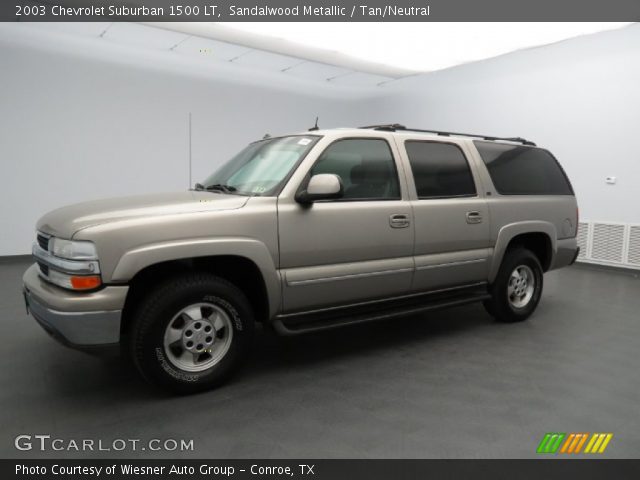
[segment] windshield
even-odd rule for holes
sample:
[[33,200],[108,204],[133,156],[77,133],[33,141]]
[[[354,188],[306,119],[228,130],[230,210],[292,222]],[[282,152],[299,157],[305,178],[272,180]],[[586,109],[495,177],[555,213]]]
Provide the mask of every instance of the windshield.
[[209,190],[215,190],[236,194],[270,196],[276,193],[294,168],[318,140],[318,136],[291,136],[266,139],[253,143],[248,146],[206,179],[202,187]]

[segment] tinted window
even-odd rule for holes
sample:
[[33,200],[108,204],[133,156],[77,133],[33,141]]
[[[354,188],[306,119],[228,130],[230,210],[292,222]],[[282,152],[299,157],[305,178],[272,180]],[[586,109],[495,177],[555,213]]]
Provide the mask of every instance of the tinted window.
[[465,196],[472,196],[476,194],[475,185],[468,163],[461,150],[456,146],[451,144],[417,141],[406,141],[405,146],[415,181],[418,198],[435,198]]
[[380,199],[400,199],[398,178],[392,153],[386,141],[378,139],[345,139],[333,143],[324,151],[311,171],[311,175],[328,173],[335,174],[341,178],[344,188],[344,194],[343,199],[351,200]]
[[557,161],[547,150],[526,146],[507,145],[492,142],[474,141],[476,146],[483,160],[487,167],[495,187],[500,194],[511,195],[572,195],[573,193],[570,183]]

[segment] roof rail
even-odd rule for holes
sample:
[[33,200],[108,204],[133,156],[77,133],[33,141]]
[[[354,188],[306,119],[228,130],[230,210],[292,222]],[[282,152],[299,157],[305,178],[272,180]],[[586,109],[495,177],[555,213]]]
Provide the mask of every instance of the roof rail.
[[370,129],[382,131],[389,131],[393,132],[398,131],[404,131],[436,134],[440,136],[456,136],[473,137],[493,141],[499,140],[519,143],[530,146],[535,146],[537,145],[533,142],[520,137],[499,137],[465,133],[451,132],[410,128],[404,126],[399,124],[383,124],[379,125],[374,125],[358,127],[364,129]]

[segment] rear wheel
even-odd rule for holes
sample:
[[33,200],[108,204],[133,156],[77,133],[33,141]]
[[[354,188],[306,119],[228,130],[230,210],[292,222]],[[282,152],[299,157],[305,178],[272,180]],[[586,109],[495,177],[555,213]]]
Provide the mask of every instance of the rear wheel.
[[514,322],[526,320],[535,310],[541,297],[543,285],[543,270],[537,257],[529,250],[520,247],[507,250],[499,271],[493,284],[490,288],[491,298],[484,302],[486,310],[499,321],[506,322]]
[[254,325],[253,313],[246,297],[238,288],[221,278],[207,274],[188,274],[163,284],[141,301],[136,310],[130,341],[133,359],[138,369],[147,380],[163,388],[179,393],[191,393],[212,388],[224,382],[241,364],[246,356],[253,335]]

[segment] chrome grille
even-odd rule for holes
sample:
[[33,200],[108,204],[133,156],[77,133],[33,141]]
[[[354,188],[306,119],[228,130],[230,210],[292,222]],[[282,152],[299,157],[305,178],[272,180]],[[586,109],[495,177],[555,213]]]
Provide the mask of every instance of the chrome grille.
[[48,251],[49,237],[39,233],[37,235],[37,242],[38,244],[43,250]]
[[44,276],[48,276],[49,272],[49,267],[45,264],[41,262],[37,262],[40,270],[41,272]]

